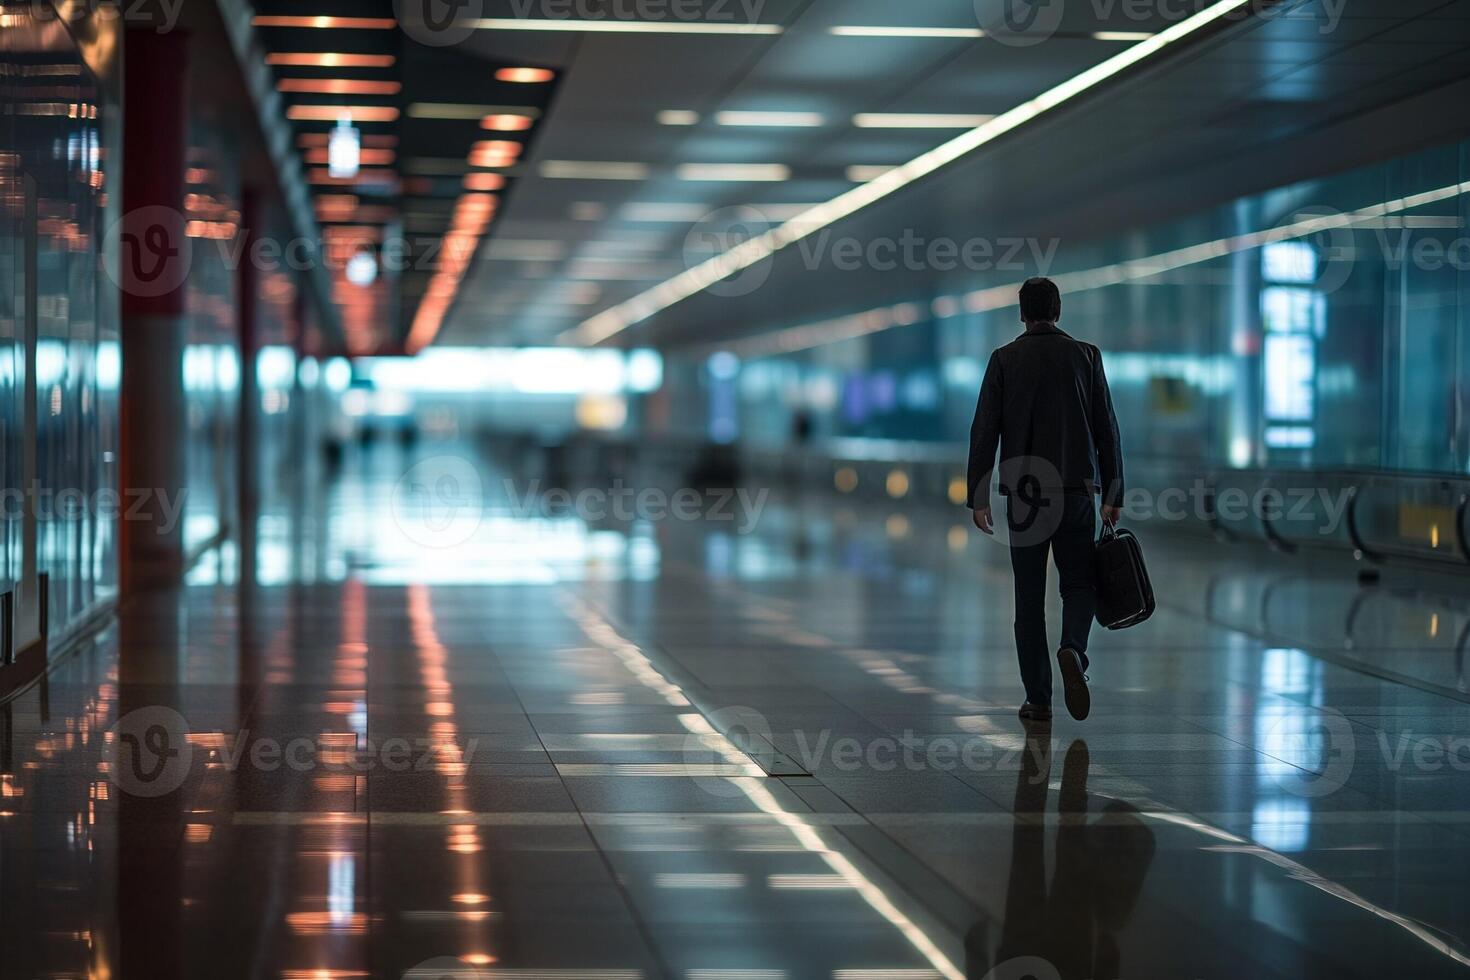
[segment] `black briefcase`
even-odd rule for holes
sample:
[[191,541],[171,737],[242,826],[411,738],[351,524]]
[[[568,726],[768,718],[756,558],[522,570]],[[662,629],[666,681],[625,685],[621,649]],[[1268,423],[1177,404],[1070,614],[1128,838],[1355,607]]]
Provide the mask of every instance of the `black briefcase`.
[[1138,539],[1128,530],[1105,524],[1095,547],[1096,588],[1097,602],[1096,617],[1099,624],[1111,630],[1123,629],[1142,623],[1151,616],[1155,608],[1155,598]]

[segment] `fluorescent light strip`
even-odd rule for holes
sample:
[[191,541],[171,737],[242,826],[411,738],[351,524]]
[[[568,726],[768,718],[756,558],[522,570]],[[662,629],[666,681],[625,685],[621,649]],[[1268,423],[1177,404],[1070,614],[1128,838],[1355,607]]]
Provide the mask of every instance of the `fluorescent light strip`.
[[790,176],[790,168],[779,164],[684,164],[676,167],[675,174],[678,179],[688,181],[714,181],[737,182],[753,181],[776,182],[788,180]]
[[[623,206],[616,216],[623,221],[665,223],[690,223],[698,221],[716,210],[726,210],[716,205],[697,203],[634,202]],[[810,209],[814,205],[808,204],[742,204],[732,206],[735,211],[749,211],[752,219],[765,219],[771,221],[786,220]]]
[[1091,34],[1092,39],[1104,41],[1139,41],[1148,39],[1155,35],[1151,32],[1109,31],[1098,31]]
[[[1294,240],[1325,231],[1346,228],[1369,229],[1384,227],[1389,215],[1470,193],[1468,181],[1373,205],[1344,214],[1315,215],[1272,228],[1214,240],[1123,262],[1051,276],[1062,292],[1078,292],[1147,279],[1185,267],[1276,242]],[[916,304],[904,303],[789,328],[722,345],[722,349],[747,357],[800,351],[916,322]],[[1020,281],[971,291],[961,296],[940,296],[931,301],[932,313],[943,319],[964,312],[987,312],[1016,305]]]
[[558,337],[564,342],[594,345],[746,268],[782,249],[884,198],[1091,89],[1110,78],[1247,5],[1251,0],[1223,0],[1128,48],[985,123],[868,182],[822,204],[772,230],[751,239],[589,319]]
[[566,20],[511,18],[482,18],[474,25],[481,30],[567,32],[675,34],[768,35],[782,34],[785,28],[774,24],[726,24],[667,21],[591,20]]
[[489,115],[510,115],[523,116],[533,119],[537,118],[542,114],[538,108],[525,106],[482,105],[451,103],[412,103],[406,108],[406,113],[410,118],[444,120],[479,121]]
[[844,25],[831,27],[828,32],[837,36],[881,38],[979,38],[984,36],[984,32],[978,28],[908,27],[892,27]]
[[967,129],[983,125],[996,117],[989,114],[946,114],[926,113],[907,114],[901,113],[864,113],[853,116],[853,124],[860,128],[919,129],[942,129],[946,128]]
[[762,127],[817,127],[824,124],[824,118],[821,114],[812,112],[750,111],[722,111],[715,114],[716,124],[724,126]]
[[696,125],[700,120],[699,113],[688,110],[664,110],[657,113],[656,119],[659,124],[671,126],[689,126]]
[[613,180],[645,180],[649,174],[649,169],[645,164],[628,162],[610,162],[547,160],[540,165],[540,173],[542,177],[556,179]]
[[879,177],[894,169],[894,165],[856,165],[847,167],[845,174],[848,180],[855,183],[866,183]]

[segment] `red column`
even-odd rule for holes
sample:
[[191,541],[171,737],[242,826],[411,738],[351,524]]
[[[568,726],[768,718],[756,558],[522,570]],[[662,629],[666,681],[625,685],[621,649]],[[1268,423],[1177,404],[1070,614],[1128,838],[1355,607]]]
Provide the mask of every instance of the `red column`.
[[121,522],[121,582],[124,593],[179,578],[184,567],[183,522],[170,523],[163,500],[177,501],[186,488],[184,405],[182,366],[186,321],[186,283],[191,256],[184,209],[187,134],[186,39],[181,32],[158,33],[146,28],[127,31],[125,39],[122,186],[122,206],[116,275],[121,291],[120,488],[128,504],[141,496],[146,502]]

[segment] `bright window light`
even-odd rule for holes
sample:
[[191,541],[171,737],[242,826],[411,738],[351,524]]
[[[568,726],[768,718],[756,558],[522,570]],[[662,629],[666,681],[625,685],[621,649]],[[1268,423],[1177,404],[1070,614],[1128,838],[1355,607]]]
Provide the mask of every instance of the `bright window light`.
[[1311,243],[1302,241],[1269,242],[1261,248],[1262,276],[1266,281],[1276,283],[1314,283],[1318,274],[1318,253]]
[[1265,383],[1265,415],[1269,420],[1299,422],[1311,421],[1314,415],[1315,359],[1315,343],[1311,337],[1298,334],[1276,334],[1265,337],[1263,352]]
[[291,348],[283,345],[270,345],[261,347],[258,353],[256,365],[257,382],[262,389],[281,389],[290,387],[295,377],[295,355]]

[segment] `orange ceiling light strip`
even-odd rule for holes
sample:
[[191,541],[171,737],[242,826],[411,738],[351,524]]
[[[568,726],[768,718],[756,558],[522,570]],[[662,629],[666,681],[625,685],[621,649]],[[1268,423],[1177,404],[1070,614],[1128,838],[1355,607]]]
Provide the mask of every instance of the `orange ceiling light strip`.
[[549,69],[530,67],[508,67],[497,70],[495,74],[496,79],[503,82],[520,83],[542,83],[550,81],[555,77],[555,72]]
[[505,178],[502,174],[488,173],[470,173],[465,176],[463,185],[466,190],[484,192],[498,191],[505,186]]
[[[398,145],[398,136],[390,134],[364,134],[361,138],[361,145],[363,149],[392,149]],[[297,140],[297,145],[304,149],[327,148],[329,144],[330,134],[326,132],[301,133]]]
[[486,130],[506,132],[524,131],[531,128],[533,121],[529,116],[510,114],[491,114],[484,117],[481,121],[481,127]]
[[389,96],[398,94],[401,90],[401,83],[397,81],[358,79],[334,79],[284,78],[279,81],[277,87],[281,93],[296,93],[342,95]]
[[368,186],[380,187],[394,185],[397,180],[397,174],[390,170],[363,170],[352,177],[333,177],[327,167],[311,168],[308,172],[308,182],[315,185],[324,185],[341,187]]
[[394,55],[340,53],[342,52],[276,52],[267,54],[266,63],[273,66],[333,68],[391,68],[397,61]]
[[257,27],[333,29],[392,30],[396,25],[392,18],[322,16],[258,15],[252,18],[252,24]]
[[[391,149],[360,149],[360,166],[385,166],[392,165],[396,159],[396,152]],[[324,147],[308,149],[304,155],[305,162],[311,165],[327,165],[330,161],[329,151]]]
[[443,237],[439,266],[431,279],[417,309],[405,343],[407,353],[413,355],[433,341],[440,330],[481,237],[487,229],[498,204],[498,199],[490,193],[466,193],[459,198],[448,230]]
[[401,111],[396,107],[388,106],[343,105],[295,105],[288,107],[286,114],[288,119],[299,121],[323,121],[334,122],[347,115],[353,123],[384,123],[396,121]]
[[495,168],[511,166],[519,159],[523,148],[520,143],[503,140],[484,140],[474,144],[469,155],[468,161],[471,166]]

